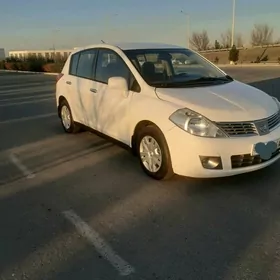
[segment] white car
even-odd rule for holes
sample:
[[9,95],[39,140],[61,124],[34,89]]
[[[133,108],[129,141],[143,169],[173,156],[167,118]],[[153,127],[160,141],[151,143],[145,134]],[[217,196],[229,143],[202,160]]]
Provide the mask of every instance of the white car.
[[[170,178],[173,174],[199,178],[220,177],[235,175],[261,169],[279,160],[280,118],[278,100],[262,91],[233,79],[198,53],[183,47],[163,44],[136,43],[104,44],[90,46],[73,52],[69,57],[57,79],[56,90],[56,98],[58,113],[65,131],[69,133],[78,132],[81,126],[90,128],[119,141],[130,147],[139,158],[143,171],[157,180]],[[183,65],[177,66],[172,64],[173,58],[179,56],[188,61],[192,61],[192,65]],[[141,66],[139,62],[144,57],[145,61]]]

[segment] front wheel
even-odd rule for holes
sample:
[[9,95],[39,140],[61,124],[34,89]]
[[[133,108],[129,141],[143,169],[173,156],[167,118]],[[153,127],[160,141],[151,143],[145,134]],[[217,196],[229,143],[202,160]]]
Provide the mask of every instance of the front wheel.
[[137,154],[140,160],[140,163],[145,173],[151,177],[158,180],[169,179],[174,175],[172,167],[170,155],[168,147],[165,139],[163,134],[157,127],[153,126],[147,126],[140,131],[137,136]]

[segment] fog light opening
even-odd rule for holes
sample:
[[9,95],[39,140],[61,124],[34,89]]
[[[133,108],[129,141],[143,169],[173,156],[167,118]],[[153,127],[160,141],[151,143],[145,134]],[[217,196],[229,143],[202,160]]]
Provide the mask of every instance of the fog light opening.
[[220,157],[206,156],[200,156],[200,158],[202,165],[205,169],[222,169],[222,162]]

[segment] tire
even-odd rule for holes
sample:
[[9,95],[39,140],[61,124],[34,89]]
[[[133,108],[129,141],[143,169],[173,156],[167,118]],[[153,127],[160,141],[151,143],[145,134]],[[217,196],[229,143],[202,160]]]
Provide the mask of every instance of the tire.
[[[142,168],[147,175],[157,180],[166,180],[172,178],[174,174],[172,167],[171,159],[167,143],[163,134],[157,127],[153,126],[148,126],[143,128],[137,133],[136,138],[136,151]],[[151,146],[153,146],[153,153],[158,157],[153,161],[156,164],[153,164],[154,170],[151,170],[149,163],[150,157],[146,155],[146,149],[145,151],[146,144],[149,139]],[[145,164],[141,158],[146,158],[147,162]],[[154,150],[154,146],[157,146],[156,150]],[[159,159],[159,158],[161,158],[161,163]],[[156,142],[155,144],[154,139]]]
[[[72,115],[72,113],[69,105],[67,101],[65,100],[63,100],[60,105],[59,108],[59,113],[61,121],[61,123],[65,132],[68,133],[78,133],[80,130],[80,126],[74,122]],[[67,112],[68,110],[69,116],[69,123],[66,124],[63,120],[64,119],[63,114],[65,112]]]

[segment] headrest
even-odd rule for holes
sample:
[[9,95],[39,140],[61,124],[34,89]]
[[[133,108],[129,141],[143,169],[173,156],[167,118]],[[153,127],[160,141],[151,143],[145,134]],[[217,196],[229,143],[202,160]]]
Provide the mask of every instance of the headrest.
[[143,72],[146,71],[144,72],[149,71],[155,71],[155,67],[154,63],[150,62],[144,62],[142,66],[142,70]]

